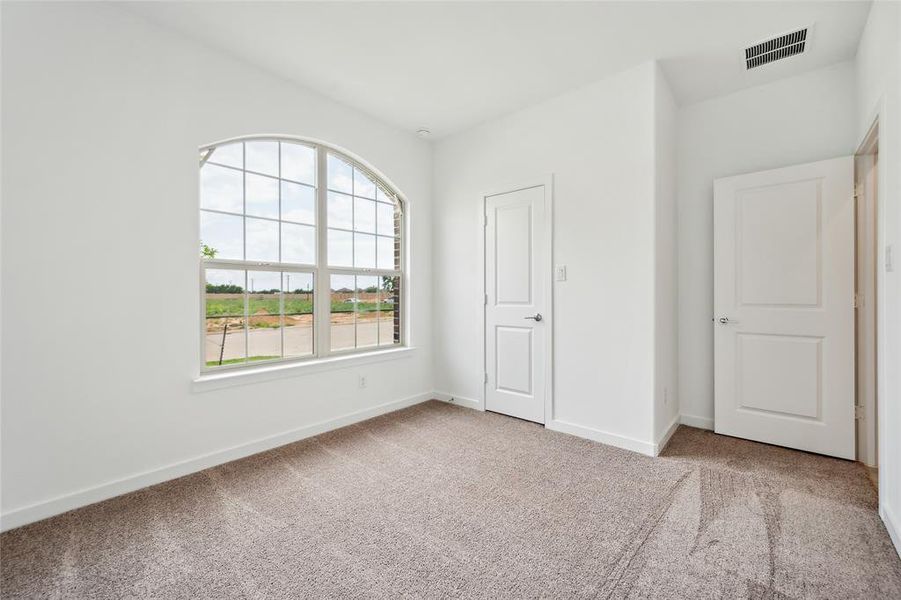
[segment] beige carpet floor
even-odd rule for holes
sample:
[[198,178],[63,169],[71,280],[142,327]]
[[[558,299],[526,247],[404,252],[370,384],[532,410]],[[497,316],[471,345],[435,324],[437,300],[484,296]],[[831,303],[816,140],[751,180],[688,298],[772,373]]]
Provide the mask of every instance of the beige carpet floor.
[[72,512],[1,535],[2,598],[552,598],[612,598],[901,599],[901,563],[876,512],[876,495],[861,465],[719,436],[682,426],[662,457],[654,459],[555,432],[512,418],[431,402]]

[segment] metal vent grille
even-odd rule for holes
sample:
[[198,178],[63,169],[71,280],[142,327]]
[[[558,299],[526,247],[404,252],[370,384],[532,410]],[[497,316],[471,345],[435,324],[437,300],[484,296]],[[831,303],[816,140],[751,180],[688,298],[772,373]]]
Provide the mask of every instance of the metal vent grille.
[[757,44],[746,49],[745,54],[746,69],[748,70],[804,52],[807,41],[808,29],[806,28],[794,32],[785,34]]

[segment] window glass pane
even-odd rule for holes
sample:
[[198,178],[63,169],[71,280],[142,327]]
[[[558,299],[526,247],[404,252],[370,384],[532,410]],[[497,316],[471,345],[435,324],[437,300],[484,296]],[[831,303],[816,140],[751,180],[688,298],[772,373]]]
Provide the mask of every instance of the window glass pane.
[[377,247],[378,257],[377,268],[388,270],[399,270],[398,252],[396,248],[395,238],[391,237],[378,236]]
[[279,146],[278,142],[272,141],[245,142],[245,150],[246,170],[274,176],[279,176]]
[[313,291],[313,275],[309,273],[286,272],[282,274],[284,285],[284,355],[288,357],[307,356],[313,354],[313,304],[314,300]]
[[244,361],[245,354],[244,307],[245,271],[239,270],[206,269],[204,354],[206,366],[216,366]]
[[377,234],[393,236],[396,234],[395,229],[395,212],[394,205],[381,203],[377,203],[376,207],[377,217]]
[[247,217],[246,222],[246,260],[266,262],[279,262],[279,222]]
[[358,348],[378,345],[378,294],[379,276],[357,276],[355,292],[357,313],[356,322],[356,347]]
[[338,230],[328,229],[328,260],[329,266],[336,267],[353,267],[353,242],[352,233]]
[[205,342],[204,340],[206,367],[213,367],[239,363],[244,363],[246,359],[246,335],[244,323],[244,317],[236,317],[232,318],[206,318]]
[[353,200],[351,196],[339,193],[329,192],[327,200],[328,212],[328,226],[337,228],[352,229],[353,225]]
[[367,175],[358,169],[354,168],[354,195],[356,196],[374,199],[376,195],[376,185]]
[[375,233],[375,208],[376,203],[374,201],[360,198],[354,198],[354,230],[370,233]]
[[281,223],[281,241],[282,247],[281,262],[288,263],[315,264],[315,231],[314,227],[305,225],[297,225],[289,223]]
[[281,357],[281,272],[259,271],[250,270],[247,274],[248,296],[248,361],[270,360]]
[[279,218],[279,188],[277,179],[247,173],[245,182],[246,188],[246,201],[245,206],[246,214],[250,215],[275,219]]
[[353,193],[353,170],[352,166],[340,158],[329,153],[327,167],[328,189],[351,194]]
[[344,275],[332,275],[330,279],[330,302],[331,306],[330,323],[330,335],[331,351],[351,349],[355,347],[355,318],[356,314],[355,307],[357,300],[355,296],[355,277]]
[[400,290],[400,277],[379,277],[380,294],[379,305],[379,320],[378,333],[379,345],[386,345],[399,344],[401,340],[400,307],[401,290]]
[[243,173],[239,171],[207,163],[201,169],[201,207],[204,208],[241,214],[243,210]]
[[243,143],[232,143],[218,146],[214,148],[208,159],[208,162],[216,163],[243,169]]
[[314,148],[299,144],[287,143],[283,142],[281,145],[281,178],[288,179],[312,185],[315,185],[316,161],[316,152]]
[[201,243],[206,245],[215,253],[214,258],[220,259],[239,260],[243,259],[243,217],[209,212],[201,210]]
[[205,298],[205,317],[221,317],[236,316],[240,317],[244,315],[244,303],[245,271],[240,270],[206,269]]
[[367,234],[354,233],[354,267],[365,268],[376,268],[376,236]]
[[315,189],[307,186],[295,184],[290,182],[281,181],[281,220],[312,224],[315,224]]

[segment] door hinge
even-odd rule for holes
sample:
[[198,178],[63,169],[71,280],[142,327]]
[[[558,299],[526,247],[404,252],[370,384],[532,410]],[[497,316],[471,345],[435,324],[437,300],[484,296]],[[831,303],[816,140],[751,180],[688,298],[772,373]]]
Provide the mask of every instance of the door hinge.
[[855,420],[860,420],[864,418],[864,406],[859,405],[855,405]]
[[488,384],[488,375],[486,372],[484,375],[484,383]]
[[854,188],[854,198],[857,199],[861,198],[863,195],[863,186],[860,184],[856,184]]
[[488,221],[488,219],[487,214],[483,214],[483,227],[487,227]]
[[484,294],[484,305],[488,305],[488,293]]
[[852,304],[854,308],[860,308],[864,306],[864,295],[859,292],[853,294]]

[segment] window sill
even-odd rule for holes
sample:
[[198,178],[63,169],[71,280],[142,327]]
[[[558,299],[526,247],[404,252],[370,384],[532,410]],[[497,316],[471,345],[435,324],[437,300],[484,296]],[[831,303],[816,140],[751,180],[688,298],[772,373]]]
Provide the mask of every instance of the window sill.
[[215,373],[206,373],[194,379],[191,384],[191,392],[198,393],[284,378],[309,375],[322,372],[399,359],[410,356],[414,351],[414,347],[401,347],[392,349],[350,354],[296,362],[286,363]]

